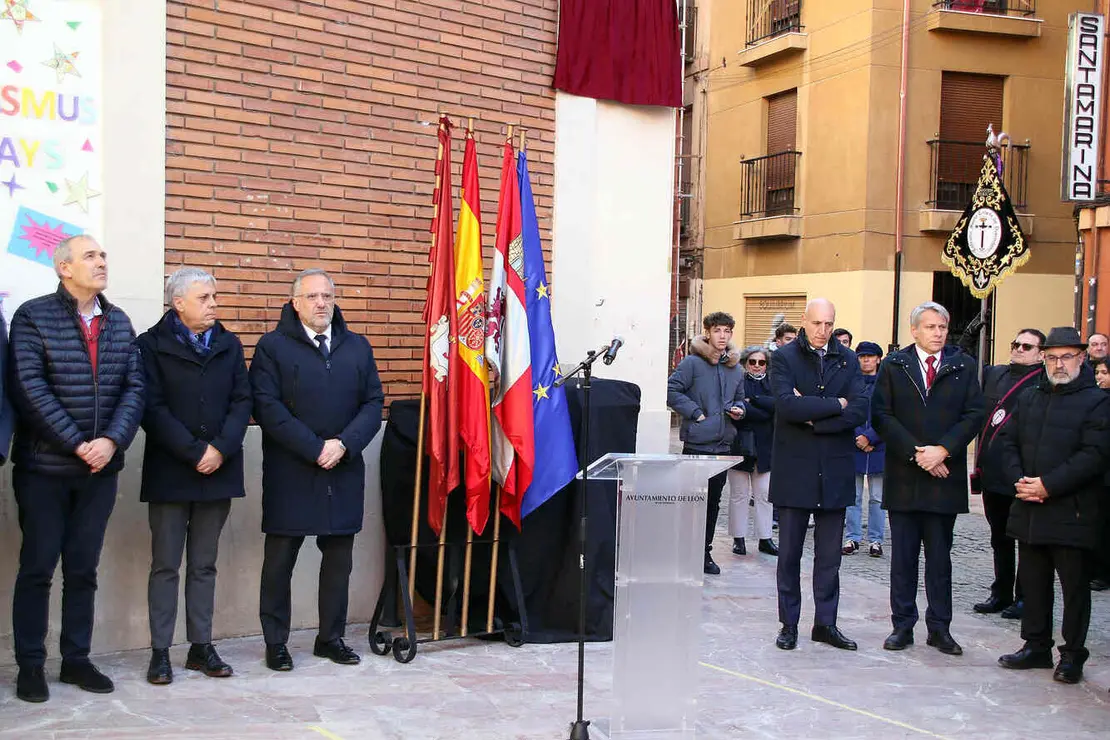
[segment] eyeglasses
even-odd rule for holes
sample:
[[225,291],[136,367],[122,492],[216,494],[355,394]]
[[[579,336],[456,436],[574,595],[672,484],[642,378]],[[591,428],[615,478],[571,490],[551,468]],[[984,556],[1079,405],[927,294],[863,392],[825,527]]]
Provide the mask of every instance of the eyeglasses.
[[1068,353],[1057,356],[1047,354],[1043,357],[1046,364],[1055,364],[1069,362],[1081,356],[1081,353]]
[[1012,351],[1020,350],[1024,352],[1027,352],[1039,349],[1039,345],[1014,341],[1010,346]]
[[763,367],[767,365],[767,360],[759,360],[751,359],[746,362],[750,365]]
[[300,294],[296,296],[305,299],[311,303],[315,303],[321,300],[326,303],[332,303],[335,299],[335,295],[331,293],[311,293],[307,294]]

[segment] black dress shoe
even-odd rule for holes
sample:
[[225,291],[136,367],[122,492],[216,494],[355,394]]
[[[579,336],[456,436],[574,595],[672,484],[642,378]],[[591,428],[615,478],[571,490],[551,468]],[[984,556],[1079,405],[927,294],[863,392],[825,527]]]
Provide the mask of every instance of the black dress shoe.
[[338,664],[345,665],[352,665],[360,663],[361,657],[347,646],[341,638],[328,642],[321,642],[318,638],[315,644],[313,654],[318,657],[327,658]]
[[791,626],[783,625],[775,641],[776,647],[783,650],[795,650],[797,643],[798,631],[796,626]]
[[60,670],[60,682],[75,685],[84,690],[92,693],[105,694],[114,692],[114,685],[110,678],[99,671],[90,661],[63,661]]
[[168,649],[152,649],[152,652],[147,674],[147,681],[152,684],[157,685],[163,685],[170,684],[173,679],[172,667],[170,661]]
[[706,552],[705,556],[703,573],[711,575],[719,575],[721,572],[720,568],[711,557],[710,553]]
[[773,540],[768,538],[769,539],[760,539],[758,545],[759,552],[775,556],[776,556],[780,553],[776,544]]
[[903,650],[907,647],[914,644],[914,638],[912,629],[895,629],[886,639],[883,644],[883,649],[887,650],[898,651]]
[[820,642],[825,643],[839,649],[854,651],[857,650],[857,644],[848,638],[834,625],[814,625],[811,632],[811,640],[815,642]]
[[267,667],[274,671],[284,672],[293,670],[294,665],[285,643],[266,644],[266,663]]
[[19,668],[16,685],[16,695],[21,700],[34,703],[41,703],[49,700],[49,691],[42,666],[32,666]]
[[952,637],[948,630],[940,631],[930,632],[927,638],[927,645],[934,647],[942,653],[955,656],[962,655],[962,648]]
[[1070,684],[1076,684],[1082,679],[1083,669],[1083,663],[1067,657],[1062,656],[1060,661],[1057,665],[1053,674],[1053,679],[1058,682]]
[[1054,667],[1051,650],[1039,651],[1024,647],[1017,652],[1001,656],[998,660],[999,665],[1005,668],[1019,670],[1043,668],[1050,669]]
[[739,537],[734,539],[734,542],[732,552],[737,555],[747,555],[745,538]]
[[1021,619],[1024,605],[1023,601],[1017,601],[1001,611],[1000,616],[1006,619]]
[[977,613],[984,614],[994,614],[1002,611],[1011,605],[1012,601],[1006,600],[993,595],[988,599],[973,606],[973,610]]
[[200,671],[210,677],[229,677],[234,674],[232,667],[222,660],[211,643],[192,644],[186,659],[185,668],[189,670]]

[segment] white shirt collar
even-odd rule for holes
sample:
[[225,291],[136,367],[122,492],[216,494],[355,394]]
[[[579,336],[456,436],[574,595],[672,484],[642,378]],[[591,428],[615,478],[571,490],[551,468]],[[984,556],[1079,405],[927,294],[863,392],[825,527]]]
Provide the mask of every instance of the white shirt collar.
[[934,357],[936,361],[934,366],[939,369],[942,360],[941,356],[943,352],[939,352],[932,354],[930,354],[921,349],[920,346],[915,345],[915,348],[919,362],[923,368],[927,368],[928,366],[927,357]]
[[92,321],[95,317],[103,315],[103,311],[98,297],[94,298],[92,314],[88,315],[81,314],[81,317],[86,325],[91,325]]
[[316,338],[317,334],[323,334],[326,338],[326,344],[330,350],[332,335],[332,328],[330,323],[324,331],[318,332],[302,322],[302,326],[311,342],[313,345],[317,345]]

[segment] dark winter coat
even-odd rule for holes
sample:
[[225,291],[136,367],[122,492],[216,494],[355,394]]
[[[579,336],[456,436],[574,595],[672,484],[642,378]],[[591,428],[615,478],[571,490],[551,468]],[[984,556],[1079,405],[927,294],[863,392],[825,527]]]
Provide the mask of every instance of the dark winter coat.
[[[739,366],[739,354],[731,343],[727,346],[722,359],[705,338],[700,336],[691,341],[691,354],[684,358],[668,380],[667,405],[682,417],[679,436],[688,450],[707,454],[727,454],[736,433],[733,421],[726,412],[734,406],[746,409],[745,396],[744,372]],[[706,418],[699,422],[698,418],[704,414]]]
[[[831,510],[844,509],[855,502],[854,429],[865,421],[866,407],[862,377],[855,352],[830,339],[824,359],[811,347],[803,328],[795,341],[780,348],[773,356],[770,375],[775,402],[773,453],[773,473],[770,483],[770,500],[777,506]],[[839,398],[847,400],[847,407],[840,406]]]
[[[887,356],[881,364],[871,405],[872,424],[886,444],[883,508],[890,511],[953,514],[968,512],[967,447],[982,428],[983,400],[977,377],[976,361],[957,347],[945,347],[932,389],[927,395],[915,344]],[[916,446],[942,445],[950,454],[945,464],[949,472],[948,478],[935,477],[918,466],[914,459]]]
[[61,284],[56,292],[22,303],[13,317],[9,342],[11,399],[18,416],[12,458],[15,465],[37,473],[59,476],[86,476],[91,470],[74,452],[80,444],[103,436],[117,444],[117,452],[101,472],[108,475],[119,471],[124,463],[124,450],[130,445],[140,425],[143,411],[144,379],[132,324],[124,312],[99,295],[103,318],[99,326],[97,371],[94,375],[76,301]]
[[1054,387],[1043,377],[1031,392],[1022,394],[1011,420],[1002,434],[1001,449],[1006,478],[1014,485],[1021,477],[1040,477],[1049,496],[1040,504],[1015,499],[1010,509],[1007,533],[1018,540],[1031,544],[1094,548],[1103,534],[1099,530],[1100,507],[1106,494],[1103,475],[1110,460],[1110,398],[1095,385],[1093,370],[1084,366],[1078,378],[1070,383]]
[[736,468],[743,471],[765,473],[771,470],[773,450],[774,422],[774,397],[771,391],[769,374],[758,380],[745,372],[746,417],[734,423],[738,433],[732,449],[733,454],[742,454],[737,447],[742,435],[750,441],[754,441],[755,454],[747,456]]
[[[1034,366],[1011,364],[985,367],[983,381],[984,409],[984,423],[977,448],[976,461],[979,471],[979,485],[981,490],[994,494],[1014,496],[1015,492],[1011,481],[1007,480],[1001,452],[1001,433],[1012,420],[1012,410],[1016,407],[1018,396],[1035,388],[1044,373],[1043,364]],[[1001,413],[996,413],[996,406],[1015,384],[1030,373],[1035,374],[1023,383],[1019,390],[1009,396]]]
[[7,390],[8,385],[6,381],[8,336],[6,322],[2,314],[0,314],[0,466],[7,460],[14,428],[14,411],[9,400]]
[[864,423],[856,428],[855,433],[857,437],[861,435],[866,436],[874,450],[870,452],[864,452],[857,447],[855,452],[856,468],[857,475],[882,475],[885,467],[885,445],[871,422],[871,403],[878,375],[862,375],[868,407],[867,417]]
[[[208,355],[201,356],[179,338],[173,327],[173,310],[138,338],[146,379],[146,400],[143,424],[146,435],[140,500],[146,502],[212,501],[245,496],[242,445],[252,408],[251,389],[240,339],[217,322],[211,330]],[[208,476],[195,469],[210,444],[223,455],[222,465]]]
[[[263,532],[289,536],[354,534],[362,529],[365,473],[362,452],[381,428],[384,395],[369,341],[348,329],[337,306],[333,319],[330,357],[326,359],[318,346],[309,339],[291,301],[284,306],[277,328],[263,336],[257,345],[249,373],[254,399],[254,416],[263,433]],[[327,439],[338,438],[347,449],[337,466],[328,471],[316,464]]]

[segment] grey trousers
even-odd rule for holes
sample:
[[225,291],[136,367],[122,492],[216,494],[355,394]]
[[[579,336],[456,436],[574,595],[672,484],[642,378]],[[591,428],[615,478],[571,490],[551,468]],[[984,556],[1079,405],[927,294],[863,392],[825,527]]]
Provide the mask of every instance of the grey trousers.
[[179,589],[179,573],[183,552],[187,552],[185,587],[187,638],[190,643],[202,644],[211,642],[218,546],[219,538],[230,509],[230,499],[215,501],[159,503],[149,503],[148,517],[152,536],[152,558],[148,584],[148,606],[152,649],[165,649],[172,645],[176,620]]

